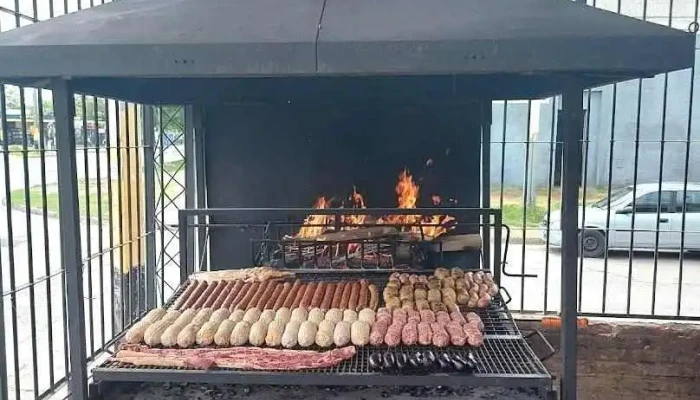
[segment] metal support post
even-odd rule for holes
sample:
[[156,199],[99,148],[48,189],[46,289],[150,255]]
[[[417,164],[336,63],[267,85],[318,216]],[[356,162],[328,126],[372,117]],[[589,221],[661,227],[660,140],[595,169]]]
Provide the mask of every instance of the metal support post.
[[54,81],[52,85],[56,130],[59,203],[59,213],[61,256],[62,267],[65,272],[65,289],[67,300],[69,355],[70,368],[69,383],[72,398],[78,400],[87,399],[86,343],[81,246],[76,160],[74,117],[75,110],[73,90],[69,81],[61,79]]
[[[206,175],[205,152],[205,144],[204,113],[202,107],[196,107],[193,112],[194,134],[196,188],[197,208],[206,208]],[[207,240],[208,232],[207,228],[202,227],[207,221],[208,216],[200,216],[197,220],[198,225],[197,232],[198,247],[197,256],[199,268],[202,270],[209,270],[207,248]]]
[[577,358],[577,292],[578,240],[578,206],[579,180],[581,176],[583,125],[583,87],[578,85],[570,85],[562,95],[562,110],[560,115],[563,137],[563,153],[562,206],[561,229],[562,233],[561,268],[561,305],[562,323],[561,340],[562,360],[561,399],[566,400],[576,400]]
[[[194,106],[185,106],[184,119],[184,124],[185,128],[184,135],[185,163],[185,208],[189,209],[197,207],[195,206],[196,173],[194,137]],[[188,275],[194,272],[195,264],[195,244],[193,232],[194,227],[189,227],[185,229],[186,235],[185,241],[186,249],[186,263],[185,267]],[[187,221],[188,225],[193,224],[193,219],[188,216]],[[184,243],[181,237],[180,243]],[[180,247],[180,251],[184,250]]]
[[145,230],[147,235],[145,239],[146,254],[145,267],[145,285],[146,309],[149,310],[156,307],[157,299],[156,270],[156,261],[155,214],[156,210],[155,201],[155,183],[154,164],[155,160],[154,147],[154,137],[155,133],[154,124],[154,110],[152,106],[143,106],[143,125],[144,179]]
[[[481,102],[481,158],[482,208],[490,208],[490,193],[491,189],[490,180],[490,168],[491,158],[490,156],[491,144],[492,104],[490,100]],[[482,217],[483,230],[482,228],[482,238],[483,242],[482,246],[483,260],[483,264],[485,268],[491,268],[491,245],[490,236],[492,224],[490,215],[486,215]],[[500,282],[500,266],[493,265],[494,278],[496,282]]]

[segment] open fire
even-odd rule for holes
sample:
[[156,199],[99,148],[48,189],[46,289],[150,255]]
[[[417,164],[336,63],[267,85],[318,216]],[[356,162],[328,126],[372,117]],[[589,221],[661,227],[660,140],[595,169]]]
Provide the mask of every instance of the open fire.
[[[350,230],[359,228],[363,226],[386,225],[394,226],[401,232],[416,239],[432,240],[454,228],[455,218],[448,215],[421,216],[417,215],[389,215],[376,218],[360,214],[343,216],[343,230]],[[420,192],[420,187],[408,170],[404,169],[399,175],[395,190],[398,202],[398,209],[413,209],[417,208]],[[312,215],[306,217],[301,228],[294,238],[301,239],[313,239],[323,234],[334,230],[334,217],[330,215]],[[366,208],[364,197],[354,187],[353,192],[348,199],[349,206],[358,209]],[[313,209],[327,209],[333,207],[332,200],[322,196],[316,200]],[[437,194],[432,194],[431,199],[433,206],[439,206],[443,199]],[[344,208],[347,204],[341,201],[336,207]]]

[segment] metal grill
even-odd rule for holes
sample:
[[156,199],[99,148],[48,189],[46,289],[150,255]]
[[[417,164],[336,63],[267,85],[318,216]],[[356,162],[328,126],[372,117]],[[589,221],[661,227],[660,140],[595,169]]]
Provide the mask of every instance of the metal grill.
[[[97,381],[161,381],[234,382],[238,380],[249,383],[285,383],[306,384],[369,385],[404,385],[411,386],[434,385],[465,385],[469,386],[490,385],[513,387],[547,387],[552,381],[544,366],[524,340],[502,298],[498,294],[488,309],[477,311],[484,323],[484,346],[477,348],[451,346],[442,349],[426,346],[396,346],[393,351],[406,353],[429,350],[451,354],[459,353],[465,356],[471,351],[477,362],[476,371],[470,375],[441,373],[420,375],[380,374],[369,370],[368,358],[374,351],[387,351],[387,346],[358,348],[355,356],[333,367],[294,372],[282,371],[247,371],[224,368],[202,371],[182,368],[139,367],[109,361],[92,371]],[[365,278],[382,290],[387,280],[387,273],[378,271],[305,271],[296,273],[296,278],[306,282]],[[191,281],[180,286],[165,307],[171,306],[185,290]],[[311,350],[325,350],[312,347]]]

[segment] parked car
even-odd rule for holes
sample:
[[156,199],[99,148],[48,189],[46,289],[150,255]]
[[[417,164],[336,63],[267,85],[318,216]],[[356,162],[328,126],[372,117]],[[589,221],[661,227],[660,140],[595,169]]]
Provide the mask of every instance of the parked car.
[[[608,250],[628,250],[633,239],[633,250],[655,250],[657,242],[656,231],[658,225],[658,249],[665,251],[680,251],[683,239],[683,250],[700,250],[700,183],[688,183],[686,190],[685,212],[683,212],[684,183],[666,182],[661,184],[661,195],[659,200],[659,183],[636,184],[636,192],[634,186],[626,186],[613,191],[609,197],[585,207],[585,227],[582,223],[584,207],[579,206],[579,235],[582,245],[582,253],[584,257],[602,257],[606,251],[606,237]],[[549,218],[545,217],[540,225],[540,234],[545,241],[548,236],[550,245],[555,248],[561,246],[561,211],[553,211]],[[632,224],[634,220],[634,235],[632,240]],[[606,227],[609,214],[609,230]],[[685,227],[685,235],[680,234]],[[685,214],[685,226],[682,225]]]

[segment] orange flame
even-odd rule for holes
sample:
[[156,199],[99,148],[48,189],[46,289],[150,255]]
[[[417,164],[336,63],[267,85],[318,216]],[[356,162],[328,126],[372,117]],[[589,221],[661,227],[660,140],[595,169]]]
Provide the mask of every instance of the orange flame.
[[[322,234],[327,228],[327,227],[333,223],[333,217],[330,215],[309,215],[305,219],[301,228],[295,237],[298,238],[313,238]],[[315,209],[325,209],[330,207],[330,201],[323,196],[320,196],[316,201],[313,207]]]
[[[410,226],[410,232],[416,235],[421,235],[429,240],[433,239],[445,233],[449,230],[445,225],[456,219],[447,215],[437,215],[421,217],[420,215],[389,215],[377,219],[376,224],[388,224],[400,226]],[[420,188],[406,168],[399,175],[395,189],[398,199],[398,209],[415,209],[419,198]],[[304,221],[303,225],[296,236],[298,238],[313,238],[332,228],[333,216],[309,215]],[[343,219],[344,224],[356,225],[342,228],[346,230],[355,229],[359,225],[366,223],[368,215],[346,215]],[[353,208],[362,209],[366,208],[364,198],[354,186],[350,199]],[[321,196],[315,203],[314,208],[319,209],[330,208],[330,201]],[[439,205],[442,201],[439,195],[435,194],[430,197],[434,205]]]

